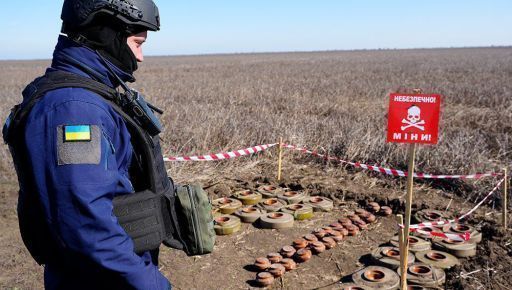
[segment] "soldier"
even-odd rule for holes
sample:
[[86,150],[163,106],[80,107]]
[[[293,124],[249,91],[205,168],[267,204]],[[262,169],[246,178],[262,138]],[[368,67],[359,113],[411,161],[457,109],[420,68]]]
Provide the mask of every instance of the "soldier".
[[[133,73],[137,68],[137,62],[143,62],[142,46],[147,37],[147,31],[157,31],[160,27],[158,8],[151,0],[65,0],[62,12],[63,28],[53,55],[53,60],[44,77],[38,79],[25,89],[23,102],[14,108],[4,127],[4,138],[10,147],[17,173],[20,187],[18,209],[20,229],[24,243],[37,262],[44,265],[44,284],[47,289],[171,289],[171,284],[158,270],[158,246],[162,239],[161,234],[153,244],[147,235],[138,240],[127,234],[114,212],[115,198],[131,196],[140,191],[173,192],[173,184],[167,177],[158,141],[159,123],[141,99],[129,104],[136,114],[132,116],[124,106],[122,111],[117,106],[125,105],[121,99],[116,99],[116,88],[134,80]],[[153,224],[142,224],[137,231],[141,233]],[[99,91],[109,91],[112,97],[109,101]],[[135,243],[145,245],[143,252],[136,250]],[[65,87],[56,83],[68,81]]]

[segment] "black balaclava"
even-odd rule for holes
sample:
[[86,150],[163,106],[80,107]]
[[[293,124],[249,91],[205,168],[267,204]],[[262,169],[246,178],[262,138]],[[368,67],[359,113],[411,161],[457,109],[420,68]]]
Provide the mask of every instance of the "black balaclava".
[[101,19],[98,19],[98,21],[94,21],[94,24],[88,26],[80,29],[79,31],[71,31],[67,32],[69,36],[73,38],[79,35],[83,36],[85,39],[84,44],[92,49],[97,50],[100,54],[126,73],[132,75],[134,71],[136,71],[138,67],[136,58],[129,46],[127,44],[128,32],[120,26],[116,25],[110,21]]

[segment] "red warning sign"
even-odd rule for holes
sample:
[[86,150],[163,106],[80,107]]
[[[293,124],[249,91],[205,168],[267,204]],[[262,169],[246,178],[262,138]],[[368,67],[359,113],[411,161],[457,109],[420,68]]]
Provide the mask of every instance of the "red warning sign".
[[390,99],[388,117],[388,123],[387,142],[404,143],[437,144],[438,138],[438,129],[440,110],[441,96],[436,94],[404,94],[392,93]]

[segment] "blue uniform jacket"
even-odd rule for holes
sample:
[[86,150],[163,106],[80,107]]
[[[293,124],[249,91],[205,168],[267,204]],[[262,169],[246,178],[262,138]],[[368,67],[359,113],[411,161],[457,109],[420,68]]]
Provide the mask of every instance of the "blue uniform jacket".
[[[115,196],[129,194],[133,191],[128,170],[133,153],[129,133],[122,118],[98,95],[86,90],[77,88],[65,88],[51,91],[33,108],[27,120],[25,134],[27,145],[27,151],[35,179],[29,188],[34,188],[40,196],[46,220],[59,243],[63,258],[59,262],[45,265],[45,287],[49,289],[171,289],[168,280],[160,273],[156,264],[148,252],[140,256],[134,253],[132,241],[118,223],[113,213],[112,200]],[[95,52],[60,35],[50,70],[61,70],[93,78],[113,87],[118,85]],[[79,154],[87,154],[91,152],[68,152],[64,159],[59,155],[62,126],[84,125],[99,129],[101,142],[99,164],[75,164],[73,160],[81,161]],[[125,81],[133,78],[112,65],[117,74]]]

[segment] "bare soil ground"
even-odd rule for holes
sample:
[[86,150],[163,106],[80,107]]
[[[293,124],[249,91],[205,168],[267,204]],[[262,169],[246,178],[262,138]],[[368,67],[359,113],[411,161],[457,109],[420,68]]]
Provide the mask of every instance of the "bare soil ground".
[[[279,185],[273,177],[275,170],[274,165],[266,158],[249,158],[237,162],[241,170],[226,171],[227,162],[218,164],[181,165],[182,172],[203,167],[202,174],[184,178],[178,173],[178,182],[200,181],[206,186],[212,197],[225,196],[239,189],[252,189],[261,184],[271,184],[284,186],[304,191],[312,195],[320,195],[333,198],[338,206],[336,210],[330,213],[317,214],[313,219],[296,223],[293,229],[281,230],[263,230],[250,225],[244,225],[241,231],[233,235],[218,237],[214,254],[198,257],[187,257],[183,252],[161,247],[161,270],[172,282],[177,289],[249,289],[254,287],[253,280],[256,274],[249,266],[256,258],[279,250],[282,246],[290,244],[294,239],[337,220],[344,211],[352,209],[374,200],[391,206],[396,210],[403,210],[403,180],[374,175],[358,171],[347,170],[331,165],[299,161],[285,163],[283,180]],[[368,264],[368,254],[377,247],[389,241],[396,231],[393,217],[381,218],[366,231],[356,237],[348,238],[340,245],[313,258],[274,284],[274,289],[340,289],[339,281],[346,281],[349,275]],[[469,222],[484,231],[484,240],[478,247],[477,257],[462,260],[462,265],[449,270],[445,289],[510,289],[512,285],[511,271],[512,267],[512,239],[510,235],[500,232],[495,221],[499,219],[498,211],[492,209],[492,205],[480,209]],[[16,185],[6,183],[2,188],[0,224],[4,232],[0,238],[0,267],[0,288],[42,289],[42,269],[33,262],[24,247],[19,236],[15,211]],[[447,189],[438,184],[417,183],[415,190],[415,207],[419,209],[426,208],[445,210],[450,203],[448,211],[470,209],[474,204],[466,203],[460,192]],[[489,188],[485,186],[481,193]]]

